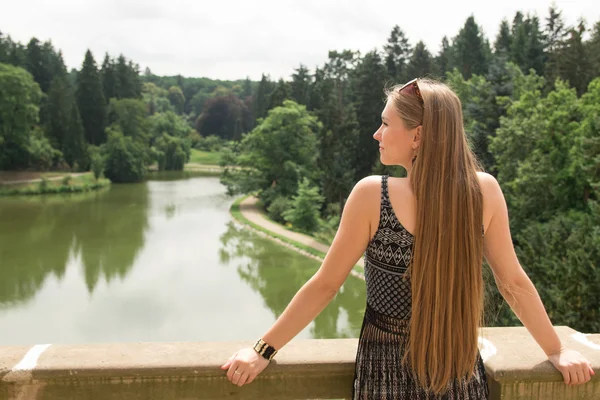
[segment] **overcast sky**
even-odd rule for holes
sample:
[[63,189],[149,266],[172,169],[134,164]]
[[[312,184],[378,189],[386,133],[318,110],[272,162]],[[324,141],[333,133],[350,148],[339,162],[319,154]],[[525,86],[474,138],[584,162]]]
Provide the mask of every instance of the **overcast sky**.
[[[512,19],[516,11],[536,13],[544,21],[552,0],[503,0],[499,1],[469,0],[390,1],[380,0],[251,0],[0,0],[0,31],[25,44],[34,36],[43,41],[50,39],[57,48],[62,50],[67,67],[80,68],[86,48],[91,48],[97,62],[101,64],[105,51],[116,57],[120,52],[143,68],[148,67],[156,74],[233,79],[248,77],[257,81],[263,72],[270,74],[272,79],[288,78],[301,62],[312,70],[325,62],[329,50],[359,50],[364,53],[383,46],[393,26],[399,24],[413,44],[422,39],[430,51],[436,54],[443,35],[454,36],[471,13],[493,43],[502,18]],[[556,4],[562,11],[567,24],[575,25],[580,17],[585,17],[589,27],[600,19],[600,2],[596,0],[555,0]]]

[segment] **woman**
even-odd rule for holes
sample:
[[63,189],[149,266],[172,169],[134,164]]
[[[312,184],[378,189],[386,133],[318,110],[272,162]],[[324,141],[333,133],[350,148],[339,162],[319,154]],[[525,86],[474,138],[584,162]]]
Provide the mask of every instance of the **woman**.
[[365,277],[367,288],[367,304],[358,347],[353,393],[355,399],[487,399],[488,393],[485,371],[477,346],[483,311],[482,261],[484,255],[491,267],[500,292],[557,369],[562,373],[566,384],[586,383],[594,373],[588,361],[579,353],[564,348],[552,326],[535,288],[519,264],[511,240],[506,203],[498,183],[490,174],[482,173],[466,141],[460,100],[446,85],[434,81],[417,79],[387,92],[387,102],[382,114],[382,124],[373,137],[379,142],[381,163],[385,165],[402,165],[408,172],[408,178],[366,177],[354,187],[345,206],[337,234],[319,271],[300,289],[284,312],[254,348],[240,350],[222,366],[231,382],[239,386],[251,383],[268,364],[273,355],[294,337],[318,315],[334,296],[365,249]]

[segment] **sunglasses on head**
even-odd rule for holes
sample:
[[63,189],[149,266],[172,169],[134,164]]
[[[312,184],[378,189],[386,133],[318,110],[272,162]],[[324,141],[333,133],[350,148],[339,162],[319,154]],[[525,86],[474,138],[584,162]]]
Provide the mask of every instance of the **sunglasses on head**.
[[399,89],[399,93],[404,93],[412,95],[416,95],[420,102],[423,107],[424,105],[424,101],[419,88],[418,83],[418,78],[416,78],[408,82]]

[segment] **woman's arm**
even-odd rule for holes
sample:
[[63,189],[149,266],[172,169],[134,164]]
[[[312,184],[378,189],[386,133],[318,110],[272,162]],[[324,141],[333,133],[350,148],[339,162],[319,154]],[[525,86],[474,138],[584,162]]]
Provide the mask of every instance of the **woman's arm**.
[[481,174],[481,181],[485,200],[492,211],[492,216],[485,234],[484,245],[484,254],[493,272],[499,291],[515,313],[558,370],[562,373],[566,384],[576,384],[588,382],[593,371],[588,361],[578,353],[564,348],[548,316],[537,291],[535,287],[521,266],[515,253],[510,233],[507,206],[501,189],[495,178],[490,175]]
[[[279,350],[291,340],[314,319],[327,305],[334,297],[352,269],[367,247],[371,235],[370,218],[367,210],[378,209],[380,186],[380,178],[369,177],[360,181],[353,189],[345,205],[338,230],[331,246],[320,268],[314,276],[306,282],[293,298],[282,314],[262,338],[268,344]],[[239,386],[252,382],[257,375],[268,365],[268,361],[263,358],[252,349],[242,349],[231,358],[220,368],[228,370],[228,379]]]

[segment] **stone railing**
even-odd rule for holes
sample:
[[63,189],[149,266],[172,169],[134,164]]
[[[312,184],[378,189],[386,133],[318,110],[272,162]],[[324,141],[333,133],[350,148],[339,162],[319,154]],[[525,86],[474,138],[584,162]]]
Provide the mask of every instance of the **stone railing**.
[[[234,351],[253,342],[169,343],[129,343],[98,345],[48,345],[0,347],[0,399],[75,399],[79,400],[96,399],[339,399],[350,398],[357,339],[335,340],[296,340],[287,345],[272,364],[251,384],[240,388],[231,384],[219,367]],[[482,331],[481,353],[485,360],[492,400],[507,399],[600,399],[600,374],[585,385],[568,386],[563,383],[561,376],[552,366],[524,328],[487,328]],[[564,344],[585,354],[592,363],[596,372],[600,372],[600,335],[584,335],[566,327],[556,327]]]

